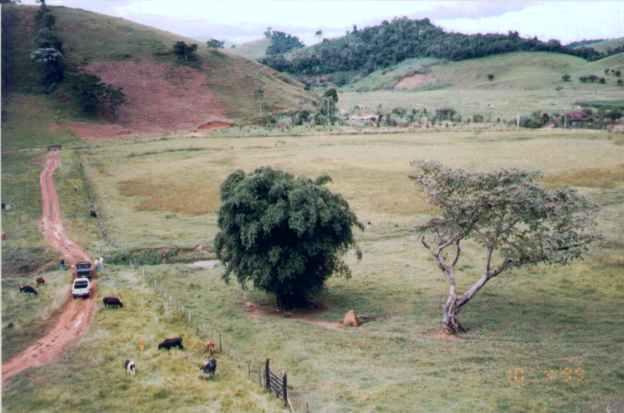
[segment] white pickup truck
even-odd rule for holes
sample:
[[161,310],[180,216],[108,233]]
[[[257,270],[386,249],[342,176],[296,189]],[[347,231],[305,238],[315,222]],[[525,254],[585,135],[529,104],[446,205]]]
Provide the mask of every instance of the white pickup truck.
[[89,279],[84,277],[76,278],[73,283],[72,288],[72,296],[75,298],[87,298],[90,296],[92,287]]

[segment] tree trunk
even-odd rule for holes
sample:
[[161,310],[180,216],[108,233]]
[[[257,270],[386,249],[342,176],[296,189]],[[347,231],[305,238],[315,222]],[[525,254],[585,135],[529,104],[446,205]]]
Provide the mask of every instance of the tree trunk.
[[454,285],[449,286],[449,294],[446,302],[443,307],[443,311],[442,326],[447,333],[453,335],[464,332],[466,331],[460,323],[457,318],[459,312],[458,301]]

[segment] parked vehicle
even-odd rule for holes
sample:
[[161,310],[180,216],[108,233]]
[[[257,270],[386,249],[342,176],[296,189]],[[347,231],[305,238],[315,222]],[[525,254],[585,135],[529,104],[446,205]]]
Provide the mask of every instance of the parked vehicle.
[[88,261],[84,261],[76,263],[75,270],[75,278],[81,278],[83,277],[91,279],[94,274],[94,269],[92,263]]
[[74,280],[72,287],[72,296],[75,298],[87,298],[90,296],[92,287],[89,279],[85,277],[83,278],[78,278]]

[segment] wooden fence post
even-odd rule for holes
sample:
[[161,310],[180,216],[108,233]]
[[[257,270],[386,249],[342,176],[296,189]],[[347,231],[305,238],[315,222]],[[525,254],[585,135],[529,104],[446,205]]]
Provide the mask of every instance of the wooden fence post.
[[222,339],[222,335],[219,331],[219,353],[222,353],[223,352]]
[[282,387],[284,403],[285,407],[288,407],[288,403],[287,386],[287,376],[286,371],[283,376],[282,383]]
[[266,390],[270,392],[271,391],[270,374],[270,359],[266,359],[265,366],[265,384]]

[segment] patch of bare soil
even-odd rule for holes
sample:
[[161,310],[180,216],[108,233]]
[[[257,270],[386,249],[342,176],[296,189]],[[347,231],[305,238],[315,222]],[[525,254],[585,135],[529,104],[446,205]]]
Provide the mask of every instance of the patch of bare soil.
[[[2,378],[3,382],[26,369],[41,366],[59,358],[66,347],[73,343],[87,331],[95,309],[95,281],[94,284],[94,292],[91,298],[84,300],[72,300],[69,295],[62,310],[56,319],[54,325],[47,331],[46,335],[20,353],[14,356],[2,365]],[[41,230],[48,243],[61,254],[68,263],[72,265],[78,261],[89,260],[88,255],[76,244],[67,237],[62,221],[62,215],[53,177],[54,172],[60,163],[60,155],[58,151],[53,151],[48,154],[44,168],[40,175],[40,182],[43,212],[41,222]]]
[[282,311],[276,308],[266,305],[260,305],[248,302],[245,302],[244,308],[250,318],[255,319],[263,317],[277,317],[295,319],[319,327],[331,330],[342,330],[344,327],[340,321],[335,322],[317,319],[317,315],[326,310],[323,308],[298,310],[290,311]]
[[97,75],[106,83],[122,88],[127,100],[119,109],[117,121],[113,124],[72,123],[68,125],[78,136],[87,138],[110,137],[118,137],[131,134],[151,134],[167,132],[214,129],[230,126],[230,122],[225,115],[225,108],[218,100],[208,85],[205,72],[186,66],[144,61],[117,61],[92,63],[82,68],[87,72]]
[[435,79],[433,75],[429,74],[414,73],[403,78],[394,86],[394,89],[401,90],[412,90],[433,82]]
[[441,328],[433,331],[428,334],[429,337],[439,340],[444,341],[458,341],[462,339],[459,336],[450,334],[445,330]]

